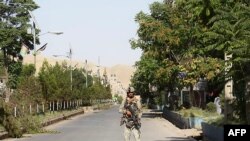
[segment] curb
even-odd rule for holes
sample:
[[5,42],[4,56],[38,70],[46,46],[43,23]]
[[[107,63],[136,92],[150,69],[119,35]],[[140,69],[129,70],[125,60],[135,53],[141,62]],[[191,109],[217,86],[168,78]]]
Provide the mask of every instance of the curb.
[[77,115],[84,114],[85,112],[85,110],[83,109],[81,110],[76,112],[66,115],[61,116],[50,120],[43,123],[42,122],[42,127],[45,127],[50,125],[53,124],[57,123],[63,120],[65,120],[69,118]]
[[[93,110],[91,106],[91,109],[90,107],[86,108],[85,107],[81,109],[81,110],[71,113],[67,115],[64,115],[60,117],[52,119],[43,123],[42,122],[42,127],[45,127],[50,125],[53,124],[57,123],[61,121],[77,115],[83,114],[88,111],[92,111]],[[9,137],[8,134],[8,132],[6,131],[2,131],[4,132],[0,132],[0,140],[1,140],[5,139]]]
[[191,137],[189,137],[187,138],[193,141],[197,141],[197,140]]
[[4,131],[2,132],[0,132],[0,140],[8,138],[8,132]]

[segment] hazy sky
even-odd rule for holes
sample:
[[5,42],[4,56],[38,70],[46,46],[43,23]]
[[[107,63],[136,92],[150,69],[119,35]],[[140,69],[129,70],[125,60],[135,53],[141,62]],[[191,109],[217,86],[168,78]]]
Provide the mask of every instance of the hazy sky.
[[85,59],[94,63],[98,63],[98,55],[100,58],[100,66],[112,66],[118,64],[134,65],[135,61],[138,61],[141,55],[140,49],[132,50],[128,40],[137,36],[136,32],[138,28],[138,24],[134,20],[136,14],[141,11],[149,14],[149,5],[156,1],[163,1],[161,0],[34,0],[41,7],[33,12],[33,13],[41,30],[41,34],[50,31],[60,31],[65,33],[61,35],[44,34],[40,36],[41,45],[36,46],[38,48],[43,44],[48,43],[47,49],[41,53],[46,56],[59,55],[67,55],[70,45],[73,52],[73,59],[85,61]]

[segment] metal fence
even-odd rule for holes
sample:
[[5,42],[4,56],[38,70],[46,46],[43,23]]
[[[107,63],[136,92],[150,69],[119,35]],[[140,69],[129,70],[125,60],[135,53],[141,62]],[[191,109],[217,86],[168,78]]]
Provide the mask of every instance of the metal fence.
[[113,100],[109,99],[88,100],[83,100],[82,99],[78,100],[58,100],[45,102],[39,103],[31,103],[27,105],[20,105],[16,104],[13,108],[13,111],[14,117],[19,117],[23,116],[27,114],[34,115],[44,114],[48,112],[51,112],[69,110],[78,109],[79,107],[88,106],[99,106],[99,104],[112,103],[113,103]]

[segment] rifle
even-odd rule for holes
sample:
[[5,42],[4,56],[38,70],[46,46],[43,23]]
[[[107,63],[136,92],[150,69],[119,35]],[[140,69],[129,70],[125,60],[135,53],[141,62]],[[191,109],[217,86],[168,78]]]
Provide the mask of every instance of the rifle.
[[[142,126],[141,125],[140,120],[138,116],[139,112],[139,110],[135,102],[133,100],[135,99],[129,100],[127,98],[124,106],[125,109],[131,113],[132,114],[127,115],[127,113],[123,113],[123,117],[122,115],[120,122],[120,126],[124,124],[125,123],[127,123],[129,127],[135,126],[134,127],[138,129]],[[129,123],[133,122],[132,123],[132,124]]]
[[126,109],[131,112],[131,116],[129,117],[126,116],[126,114],[123,114],[123,117],[121,119],[121,124],[122,126],[125,122],[126,124],[126,121],[133,121],[135,128],[139,129],[141,127],[141,123],[139,118],[138,116],[139,112],[137,106],[133,104],[128,104],[127,106],[126,104]]
[[121,118],[120,122],[120,126],[122,126],[125,122],[126,124],[126,115],[124,113],[123,116]]

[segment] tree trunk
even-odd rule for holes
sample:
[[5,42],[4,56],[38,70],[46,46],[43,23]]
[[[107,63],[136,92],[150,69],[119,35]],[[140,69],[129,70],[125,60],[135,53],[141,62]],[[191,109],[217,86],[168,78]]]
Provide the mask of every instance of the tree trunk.
[[6,86],[5,90],[4,94],[5,92],[5,102],[8,102],[9,100],[10,94],[10,90],[7,84],[8,82],[8,58],[7,54],[5,50],[5,48],[3,49],[4,59],[4,64],[5,78],[6,79],[5,82],[5,86]]
[[245,96],[246,100],[246,115],[247,123],[250,124],[250,81],[247,81],[246,84],[246,92]]

